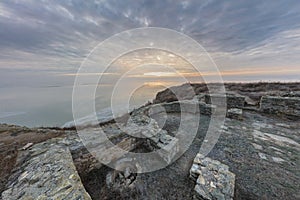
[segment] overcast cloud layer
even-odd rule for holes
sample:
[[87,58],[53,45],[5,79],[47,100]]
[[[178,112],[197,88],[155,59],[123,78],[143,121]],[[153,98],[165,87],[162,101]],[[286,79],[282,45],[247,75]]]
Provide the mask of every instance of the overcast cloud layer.
[[284,69],[283,76],[278,78],[284,80],[289,79],[289,75],[300,75],[299,65],[300,45],[300,2],[293,0],[276,1],[270,0],[260,1],[256,0],[246,1],[235,0],[229,1],[220,1],[210,0],[206,1],[146,0],[142,1],[128,0],[108,0],[88,1],[70,0],[66,1],[54,0],[49,1],[45,0],[2,0],[0,4],[0,63],[1,75],[19,70],[32,71],[45,71],[57,73],[75,72],[83,59],[95,45],[112,35],[125,30],[140,27],[161,27],[173,29],[184,33],[196,40],[209,51],[219,67],[221,71],[234,70],[255,70],[270,71],[269,75],[272,76],[272,71],[279,71]]

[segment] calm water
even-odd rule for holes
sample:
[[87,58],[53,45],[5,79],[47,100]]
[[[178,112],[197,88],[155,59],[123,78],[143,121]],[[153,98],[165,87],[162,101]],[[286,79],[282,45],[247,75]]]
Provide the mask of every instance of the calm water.
[[[72,95],[74,80],[75,76],[63,76],[59,73],[36,70],[21,70],[17,71],[0,68],[1,79],[0,80],[0,123],[4,123],[22,125],[30,127],[43,126],[61,126],[70,121],[73,121],[72,106]],[[130,95],[130,108],[138,107],[148,101],[153,99],[158,91],[163,90],[165,87],[152,80],[152,84],[149,84],[149,80],[142,80],[137,84],[141,87],[137,88],[132,91],[128,92],[131,84],[130,82],[120,85],[121,90],[116,90],[115,98],[117,106],[123,101],[126,96]],[[105,115],[109,106],[110,108],[111,91],[113,90],[113,86],[108,84],[108,87],[98,87],[96,94],[96,111],[100,113],[103,109]],[[86,83],[81,86],[86,88],[87,90],[92,87],[91,83],[87,77]],[[79,97],[85,107],[84,102],[88,99],[87,95],[84,94]],[[170,86],[170,84],[175,85],[180,83],[169,82],[166,87]]]
[[[73,120],[72,113],[72,86],[58,86],[54,87],[22,87],[0,88],[1,97],[0,98],[0,123],[16,124],[30,127],[41,126],[61,126],[68,122]],[[141,105],[154,98],[156,93],[165,88],[161,86],[145,86],[135,92],[130,100],[130,107],[132,108]],[[110,104],[110,97],[104,95],[105,93],[97,98],[97,112],[101,112],[102,109],[107,110],[107,108]],[[123,94],[119,94],[120,102],[122,99]],[[82,99],[83,103],[85,99],[83,95]]]
[[[30,127],[41,126],[61,126],[68,122],[73,120],[72,109],[72,94],[74,78],[75,77],[61,76],[47,72],[23,71],[18,72],[12,71],[5,71],[0,69],[0,73],[6,75],[0,78],[0,123],[16,124]],[[143,84],[144,81],[150,81],[148,80],[141,80],[141,87],[136,89],[131,95],[130,102],[130,108],[138,107],[141,105],[154,98],[156,93],[164,89],[165,87],[159,84],[153,84],[163,80],[157,80],[157,82],[152,82],[152,84]],[[104,110],[104,116],[110,106],[110,95],[106,95],[111,92],[112,88],[108,87],[98,91],[96,102],[97,112],[100,112]],[[127,86],[125,83],[116,94],[117,103],[122,102],[128,93],[126,90]],[[173,85],[178,85],[182,83],[175,80],[169,80],[169,82],[165,83],[166,87]],[[239,81],[254,81],[253,77],[244,77]],[[82,94],[82,102],[86,101],[86,96]],[[92,87],[87,84],[83,87]],[[226,81],[231,81],[228,76]],[[195,80],[194,82],[200,82]]]

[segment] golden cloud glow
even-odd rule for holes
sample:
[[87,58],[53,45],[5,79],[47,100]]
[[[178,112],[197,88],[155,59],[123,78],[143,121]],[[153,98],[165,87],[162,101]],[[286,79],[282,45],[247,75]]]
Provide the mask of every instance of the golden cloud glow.
[[171,82],[157,81],[153,82],[155,81],[151,82],[144,82],[143,86],[144,85],[147,86],[151,86],[151,87],[155,86],[159,86],[168,87],[175,84],[179,84],[177,82],[173,82],[169,81]]
[[115,66],[120,66],[129,69],[133,67],[150,64],[155,64],[160,65],[171,66],[175,68],[179,67],[180,68],[190,68],[191,66],[192,65],[182,58],[166,51],[155,49],[142,49],[144,50],[140,50],[126,54],[117,59],[112,65]]
[[167,77],[165,76],[169,77],[173,77],[178,75],[177,74],[172,72],[148,72],[143,74],[144,76],[148,76],[163,77]]
[[237,75],[235,76],[242,75],[254,75],[273,74],[280,74],[287,73],[300,72],[300,70],[294,69],[288,70],[280,68],[281,69],[264,70],[252,69],[254,70],[247,69],[249,70],[240,70],[224,71],[220,71],[220,73],[219,74],[215,72],[206,72],[198,73],[200,72],[192,73],[182,73],[183,76],[191,77],[200,76],[214,76],[218,75],[225,76],[232,76]]
[[215,72],[188,72],[182,71],[177,73],[173,72],[148,72],[141,74],[128,75],[128,77],[133,78],[147,78],[145,77],[151,78],[160,77],[158,78],[169,77],[183,77],[187,78],[191,77],[195,77],[216,76],[229,76],[250,75],[257,75],[274,74],[295,73],[300,73],[300,70],[295,69],[287,70],[283,69],[269,70],[259,70],[255,69],[253,70],[244,70],[220,71],[219,73]]

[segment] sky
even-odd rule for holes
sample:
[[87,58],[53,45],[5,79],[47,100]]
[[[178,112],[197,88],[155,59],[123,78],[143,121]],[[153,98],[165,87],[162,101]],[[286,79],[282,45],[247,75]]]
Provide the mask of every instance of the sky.
[[205,1],[193,0],[189,1],[169,0],[165,1],[159,0],[145,0],[139,1],[131,0],[102,0],[92,1],[68,0],[64,1],[54,0],[2,0],[0,4],[0,59],[1,81],[2,85],[9,85],[8,81],[15,77],[29,77],[30,81],[20,80],[17,84],[37,85],[39,75],[46,77],[50,75],[75,73],[83,60],[98,43],[117,33],[130,29],[142,27],[160,27],[172,29],[183,33],[197,41],[207,50],[218,66],[223,75],[233,74],[245,76],[250,75],[253,79],[260,78],[268,80],[275,77],[281,80],[298,79],[300,74],[299,64],[300,42],[300,2],[293,0],[275,1],[271,0],[259,1],[241,1],[237,0],[227,1],[209,0]]
[[[199,43],[206,50],[217,66],[224,81],[300,81],[300,2],[296,0],[250,0],[232,0],[228,1],[214,0],[193,0],[189,1],[173,0],[97,0],[93,1],[75,0],[0,0],[0,122],[13,123],[30,126],[41,125],[58,125],[72,119],[72,88],[77,71],[84,60],[97,45],[115,34],[132,29],[147,27],[158,27],[170,29],[186,35]],[[177,74],[165,66],[170,66],[191,80],[199,79],[199,73],[193,71],[192,66],[183,59],[169,52],[162,51],[141,50],[137,52],[131,52],[114,61],[111,67],[104,76],[103,91],[113,91],[106,87],[113,81],[117,81],[126,70],[135,68],[135,73],[127,73],[127,81],[142,83],[135,96],[150,98],[154,93],[154,87],[162,89],[161,85],[166,86],[178,84]],[[104,75],[96,73],[92,74],[83,74],[87,81],[94,76]],[[200,73],[201,77],[214,77],[213,72]],[[147,94],[140,88],[153,87]],[[124,94],[127,85],[121,83]],[[108,102],[104,93],[101,98]],[[120,49],[124,43],[119,43]]]

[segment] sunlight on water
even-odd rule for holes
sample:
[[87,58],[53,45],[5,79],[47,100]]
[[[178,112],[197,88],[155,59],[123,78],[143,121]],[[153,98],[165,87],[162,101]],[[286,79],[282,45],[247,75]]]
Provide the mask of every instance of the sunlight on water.
[[[32,127],[39,126],[61,126],[68,122],[73,120],[72,113],[72,87],[68,86],[63,87],[33,88],[26,88],[26,92],[24,92],[24,88],[20,87],[16,87],[8,89],[6,88],[0,88],[0,91],[3,96],[0,99],[0,105],[6,105],[5,107],[1,107],[0,117],[1,123],[16,124]],[[132,109],[144,104],[148,101],[152,101],[158,91],[165,89],[161,84],[157,83],[149,82],[134,92],[129,102],[129,108]],[[105,117],[110,114],[108,106],[110,105],[110,97],[103,93],[100,97],[96,99],[97,108],[97,112],[102,113],[101,117]],[[119,99],[122,103],[122,93]],[[85,97],[81,97],[84,103]]]

